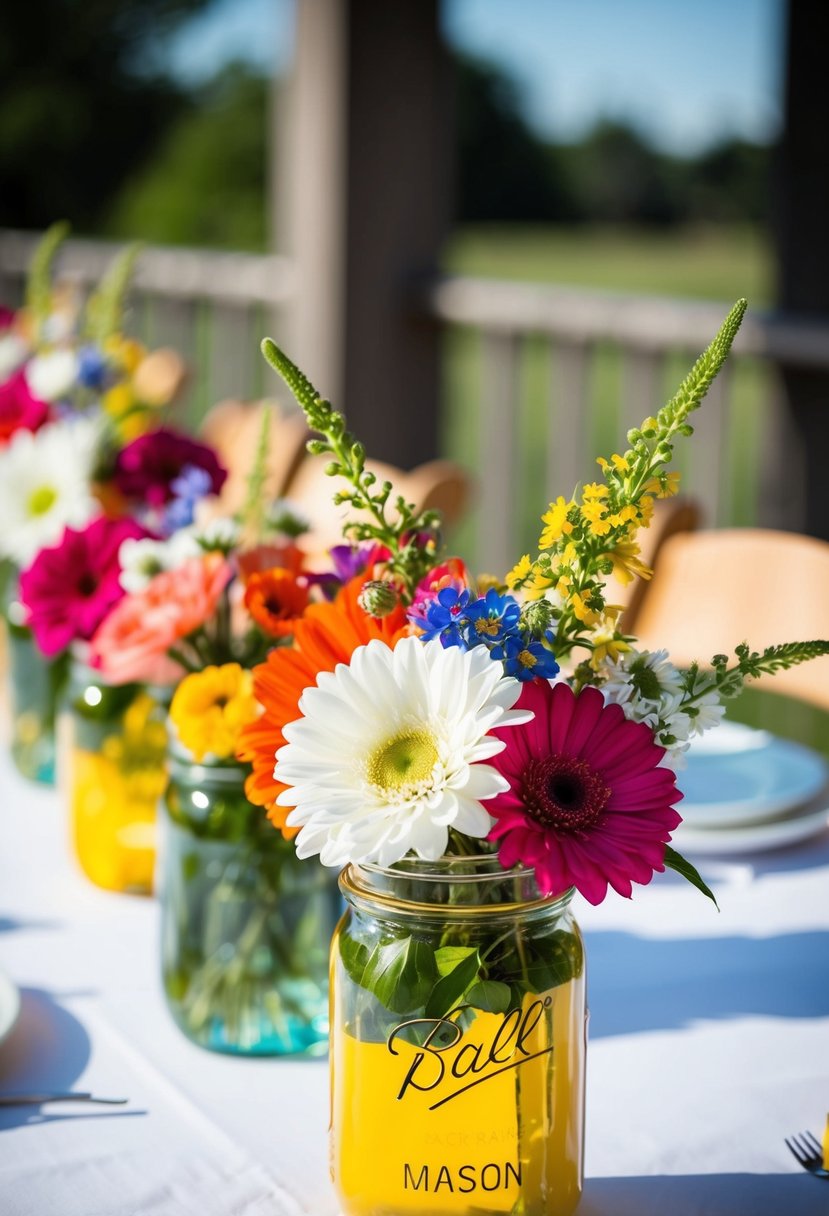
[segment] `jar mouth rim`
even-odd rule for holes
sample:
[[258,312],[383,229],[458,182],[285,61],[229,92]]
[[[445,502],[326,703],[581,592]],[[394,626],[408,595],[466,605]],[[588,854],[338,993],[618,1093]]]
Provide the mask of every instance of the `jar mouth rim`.
[[[390,866],[382,866],[376,863],[366,862],[353,863],[351,868],[357,871],[367,871],[390,879],[410,877],[425,882],[445,883],[448,879],[454,883],[472,883],[508,877],[517,879],[534,877],[534,867],[520,865],[506,869],[502,866],[496,853],[446,855],[434,861],[425,861],[418,858],[404,858]],[[460,872],[453,867],[464,865],[477,868],[468,873]]]
[[[519,909],[522,913],[563,909],[570,903],[575,893],[575,886],[555,894],[507,895],[496,903],[459,903],[431,902],[426,898],[410,898],[388,887],[374,886],[371,880],[376,876],[382,880],[393,881],[473,886],[515,881],[535,884],[534,868],[521,866],[505,869],[499,865],[497,854],[463,855],[444,857],[435,862],[423,862],[415,858],[403,860],[414,866],[432,867],[432,872],[415,868],[383,867],[373,863],[353,863],[346,866],[340,876],[340,887],[343,895],[406,915],[450,915],[454,918],[478,917],[483,913],[491,915],[514,915]],[[493,868],[475,873],[455,873],[449,867],[459,862],[488,864]]]

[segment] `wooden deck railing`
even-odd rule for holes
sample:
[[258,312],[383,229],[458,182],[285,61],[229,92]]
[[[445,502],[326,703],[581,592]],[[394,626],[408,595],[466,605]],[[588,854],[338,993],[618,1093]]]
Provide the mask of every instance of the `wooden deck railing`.
[[[576,290],[562,287],[454,277],[436,278],[408,304],[442,322],[445,329],[445,453],[473,469],[480,486],[474,522],[462,539],[478,566],[500,571],[532,542],[545,499],[595,475],[594,451],[618,450],[628,428],[658,408],[717,329],[730,302],[720,304]],[[263,332],[279,334],[296,289],[291,263],[283,257],[146,247],[137,268],[131,316],[133,330],[152,345],[175,345],[195,367],[187,418],[194,423],[213,402],[225,396],[253,397],[276,388],[256,350]],[[734,356],[694,421],[698,434],[686,455],[678,452],[687,490],[705,501],[711,524],[755,524],[761,494],[765,505],[764,522],[797,527],[797,503],[784,505],[767,449],[775,424],[775,364],[829,369],[829,325],[749,311],[734,348]],[[0,232],[0,302],[17,304],[36,238],[28,233]],[[119,246],[71,239],[61,254],[60,273],[86,288],[97,280]],[[797,468],[786,467],[786,484],[797,485]]]

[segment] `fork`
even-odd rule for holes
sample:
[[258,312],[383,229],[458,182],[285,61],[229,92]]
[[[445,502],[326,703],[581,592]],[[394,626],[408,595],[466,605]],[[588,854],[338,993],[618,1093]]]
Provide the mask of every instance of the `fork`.
[[823,1149],[815,1136],[810,1132],[805,1132],[785,1139],[786,1144],[798,1162],[803,1168],[817,1177],[829,1179],[829,1171],[823,1166]]

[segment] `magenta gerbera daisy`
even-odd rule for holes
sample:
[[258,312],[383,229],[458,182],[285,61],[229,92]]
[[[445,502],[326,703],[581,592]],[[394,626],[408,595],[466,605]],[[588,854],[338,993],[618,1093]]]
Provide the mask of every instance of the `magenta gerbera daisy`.
[[647,725],[626,720],[619,704],[606,705],[599,689],[587,687],[577,695],[567,683],[534,682],[526,685],[516,708],[533,710],[534,720],[519,730],[494,732],[505,744],[505,749],[489,761],[509,781],[510,790],[488,801],[487,810],[497,820],[487,839],[499,842],[499,859],[506,868],[519,863],[532,866],[543,894],[557,894],[574,885],[593,905],[602,902],[609,885],[625,898],[632,894],[632,882],[647,884],[655,871],[664,871],[665,846],[682,818],[672,805],[682,798],[672,771],[659,765],[664,753]]
[[148,532],[132,519],[112,519],[100,516],[80,532],[67,526],[58,545],[40,550],[32,565],[20,576],[20,597],[27,610],[27,621],[44,655],[55,656],[76,640],[89,640],[110,610],[125,594],[120,582],[119,548],[125,539],[139,539],[149,536]]

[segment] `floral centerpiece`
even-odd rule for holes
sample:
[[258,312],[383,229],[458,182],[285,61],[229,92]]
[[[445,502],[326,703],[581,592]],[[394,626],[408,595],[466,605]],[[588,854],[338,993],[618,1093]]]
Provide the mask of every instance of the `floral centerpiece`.
[[829,652],[825,640],[737,652],[679,672],[665,652],[643,652],[620,626],[621,608],[607,602],[607,579],[649,578],[636,540],[659,498],[675,494],[679,478],[665,467],[730,348],[746,305],[741,300],[667,406],[628,434],[628,449],[598,462],[601,478],[549,503],[536,553],[524,555],[502,581],[473,579],[461,560],[442,555],[438,518],[418,513],[365,470],[365,453],[338,415],[272,341],[263,342],[264,355],[292,389],[317,437],[309,446],[344,483],[335,500],[361,512],[345,531],[354,546],[370,546],[370,562],[325,604],[309,605],[294,624],[292,639],[253,670],[253,689],[263,711],[242,730],[238,754],[253,766],[247,790],[303,856],[343,870],[340,884],[349,906],[333,943],[332,1164],[343,1210],[353,1216],[376,1211],[570,1213],[580,1197],[584,1034],[583,948],[569,905],[574,891],[596,904],[612,889],[623,897],[669,867],[714,899],[700,875],[669,843],[681,819],[676,771],[691,739],[718,724],[727,700],[749,679]]
[[[57,224],[44,236],[31,265],[24,308],[0,316],[0,560],[11,566],[7,611],[10,637],[13,715],[13,756],[24,774],[50,780],[54,756],[53,728],[59,691],[66,681],[69,646],[85,643],[121,591],[116,555],[123,540],[138,540],[179,525],[182,507],[194,499],[194,473],[202,492],[218,490],[225,475],[209,450],[159,424],[159,412],[171,402],[183,381],[184,365],[172,350],[149,352],[122,332],[123,303],[138,249],[132,246],[117,257],[84,308],[75,292],[53,281],[53,261],[68,229]],[[163,503],[156,484],[160,468],[165,469]]]
[[130,539],[121,546],[121,584],[126,590],[100,623],[91,640],[90,660],[115,691],[126,683],[164,680],[174,687],[168,721],[167,781],[161,802],[163,841],[158,890],[162,911],[162,972],[167,1002],[178,1025],[193,1041],[211,1049],[239,1054],[270,1055],[324,1050],[328,1032],[328,945],[340,908],[335,882],[323,868],[300,863],[291,844],[275,833],[244,791],[250,768],[235,757],[241,733],[261,712],[253,693],[251,669],[273,648],[291,641],[294,623],[315,597],[322,600],[333,576],[310,574],[296,540],[306,525],[286,503],[262,504],[261,489],[266,463],[265,431],[241,518],[217,517],[185,527],[165,539]]

